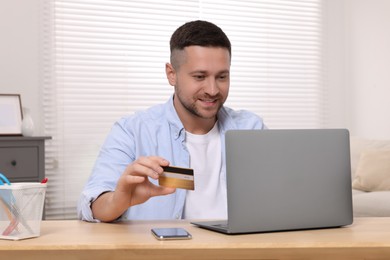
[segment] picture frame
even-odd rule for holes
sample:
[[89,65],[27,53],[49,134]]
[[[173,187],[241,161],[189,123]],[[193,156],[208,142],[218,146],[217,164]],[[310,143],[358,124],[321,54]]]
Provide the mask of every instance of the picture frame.
[[0,136],[22,135],[22,124],[23,114],[22,109],[21,98],[20,94],[0,94]]

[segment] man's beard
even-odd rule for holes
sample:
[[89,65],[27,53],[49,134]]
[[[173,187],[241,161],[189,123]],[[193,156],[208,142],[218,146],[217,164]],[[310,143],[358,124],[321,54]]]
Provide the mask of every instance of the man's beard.
[[[218,112],[221,108],[223,104],[224,103],[219,102],[218,107],[213,115],[205,115],[199,111],[198,107],[196,105],[196,101],[192,102],[194,103],[190,103],[183,101],[183,100],[180,95],[180,92],[175,92],[177,93],[176,98],[177,96],[178,100],[187,111],[197,117],[204,119],[210,119],[215,118]],[[220,101],[221,99],[220,95],[217,96],[213,98],[208,97],[210,96],[203,97],[203,99],[216,99],[216,100]],[[199,98],[196,98],[196,100],[199,100]]]

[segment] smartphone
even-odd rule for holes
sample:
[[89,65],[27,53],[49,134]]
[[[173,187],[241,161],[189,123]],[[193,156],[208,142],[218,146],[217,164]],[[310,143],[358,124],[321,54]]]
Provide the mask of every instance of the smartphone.
[[185,229],[181,228],[155,228],[151,229],[152,234],[154,235],[156,239],[161,240],[169,240],[186,239],[190,239],[192,238],[191,234],[186,231]]

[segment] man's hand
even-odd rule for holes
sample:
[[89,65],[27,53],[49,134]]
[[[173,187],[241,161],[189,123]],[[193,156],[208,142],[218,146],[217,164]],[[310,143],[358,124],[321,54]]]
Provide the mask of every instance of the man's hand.
[[132,206],[143,203],[153,196],[166,195],[175,192],[175,189],[161,186],[157,186],[151,183],[148,178],[158,179],[163,172],[162,166],[168,166],[169,162],[161,157],[155,156],[150,156],[148,157],[141,157],[132,163],[128,165],[118,181],[115,191],[105,193],[98,197],[99,198],[92,203],[92,211],[95,218],[105,222],[113,221],[123,214],[130,206]]

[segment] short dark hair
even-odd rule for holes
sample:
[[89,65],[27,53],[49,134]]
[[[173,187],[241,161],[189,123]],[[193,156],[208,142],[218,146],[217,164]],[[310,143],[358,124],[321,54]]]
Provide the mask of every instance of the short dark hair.
[[170,41],[170,45],[171,57],[174,50],[182,50],[186,47],[195,45],[205,47],[219,47],[226,48],[229,52],[231,58],[231,44],[227,36],[220,27],[210,22],[199,20],[194,21],[188,22],[181,26],[175,31],[171,37]]

